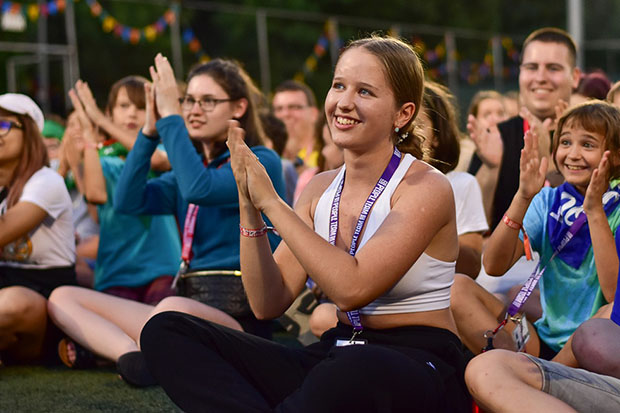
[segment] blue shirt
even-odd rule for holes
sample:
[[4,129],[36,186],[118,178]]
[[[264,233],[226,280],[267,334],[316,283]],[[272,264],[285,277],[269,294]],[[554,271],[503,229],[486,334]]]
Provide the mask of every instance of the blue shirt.
[[[592,317],[601,306],[607,303],[601,290],[595,265],[592,245],[590,247],[585,258],[578,270],[572,267],[557,257],[549,263],[547,268],[540,280],[541,302],[543,314],[535,323],[539,337],[555,351],[560,351],[570,336],[580,324]],[[549,240],[549,235],[547,229],[547,223],[550,211],[560,215],[560,211],[551,211],[555,195],[556,188],[544,187],[534,198],[528,209],[524,219],[523,225],[527,232],[533,249],[540,253],[541,267],[548,263],[554,251]],[[620,223],[620,208],[616,208],[607,217],[614,235]],[[570,210],[563,213],[569,214]]]
[[[206,167],[192,144],[183,120],[180,116],[174,115],[159,120],[156,125],[165,147],[173,170],[151,180],[146,180],[150,158],[157,145],[157,140],[145,137],[141,132],[129,155],[118,185],[115,206],[121,212],[133,214],[175,214],[182,231],[189,203],[199,204],[192,249],[193,256],[190,262],[190,270],[219,269],[240,269],[240,260],[239,207],[237,186],[229,161],[230,153],[227,151],[213,160]],[[275,152],[262,146],[256,146],[251,148],[265,168],[280,196],[284,195],[284,186],[281,161]],[[279,241],[278,237],[270,232],[269,239],[273,251]]]
[[117,157],[101,157],[100,161],[106,183],[107,203],[97,206],[100,226],[100,237],[95,270],[95,289],[100,291],[115,286],[137,287],[145,285],[161,275],[174,275],[178,269],[180,252],[180,242],[177,226],[173,216],[168,215],[155,217],[140,215],[133,216],[120,213],[113,209],[115,190],[125,162]]

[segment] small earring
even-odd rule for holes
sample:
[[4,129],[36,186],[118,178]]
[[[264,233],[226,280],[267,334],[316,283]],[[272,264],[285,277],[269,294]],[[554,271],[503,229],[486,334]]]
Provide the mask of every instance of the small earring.
[[395,127],[394,131],[397,135],[400,130],[400,128],[399,127]]

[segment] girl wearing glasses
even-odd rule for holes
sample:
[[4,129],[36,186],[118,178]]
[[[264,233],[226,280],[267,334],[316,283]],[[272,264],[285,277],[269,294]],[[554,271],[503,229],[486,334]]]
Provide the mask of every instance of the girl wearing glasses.
[[[189,74],[186,94],[180,101],[172,68],[165,58],[158,54],[155,60],[156,70],[152,69],[153,86],[146,84],[146,121],[128,157],[116,191],[115,205],[118,211],[130,214],[175,214],[182,232],[187,254],[183,254],[185,276],[179,282],[183,288],[187,279],[204,275],[219,285],[220,289],[209,294],[208,305],[182,297],[167,297],[155,308],[146,305],[77,288],[60,288],[52,295],[50,309],[53,319],[75,340],[100,355],[115,361],[123,378],[134,385],[146,385],[154,383],[144,366],[137,342],[142,327],[152,313],[170,309],[191,313],[234,329],[247,331],[268,338],[271,334],[271,322],[257,320],[249,309],[239,276],[239,209],[237,189],[230,163],[230,154],[225,144],[229,119],[237,119],[248,131],[246,141],[264,166],[278,193],[283,194],[284,187],[280,160],[276,153],[262,146],[263,133],[256,108],[255,98],[261,95],[246,73],[235,62],[218,59],[196,66]],[[149,160],[160,139],[164,143],[173,171],[147,181]],[[275,248],[278,238],[270,235],[271,247]],[[198,154],[192,141],[201,149]],[[210,284],[207,288],[219,288]]]
[[59,332],[52,327],[48,328],[47,321],[46,299],[54,288],[60,285],[76,283],[74,270],[75,252],[73,229],[71,215],[72,203],[62,177],[48,167],[48,156],[41,134],[44,120],[42,112],[29,97],[19,94],[0,94],[0,363],[9,364],[23,362],[46,361],[53,347],[48,345]]

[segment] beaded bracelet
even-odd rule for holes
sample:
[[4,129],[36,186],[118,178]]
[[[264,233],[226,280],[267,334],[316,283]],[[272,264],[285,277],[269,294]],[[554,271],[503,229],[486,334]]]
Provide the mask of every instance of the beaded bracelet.
[[240,224],[239,226],[240,230],[240,234],[245,237],[252,238],[257,238],[265,235],[268,231],[272,231],[277,235],[278,235],[277,231],[272,227],[268,226],[265,223],[262,228],[256,229],[249,229],[244,227]]

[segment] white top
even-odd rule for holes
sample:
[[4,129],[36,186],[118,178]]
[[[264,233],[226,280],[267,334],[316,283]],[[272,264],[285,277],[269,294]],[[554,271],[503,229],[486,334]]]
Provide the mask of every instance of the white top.
[[[359,310],[361,314],[372,315],[429,311],[448,308],[450,303],[450,289],[454,278],[456,261],[450,262],[442,261],[423,253],[413,265],[393,287],[374,301]],[[391,198],[396,188],[415,159],[411,154],[405,154],[393,176],[373,207],[366,222],[364,233],[359,242],[358,252],[378,229],[391,210]],[[338,185],[345,171],[344,165],[333,181],[323,194],[318,202],[314,216],[314,229],[323,239],[329,240],[329,224],[331,205]]]
[[[2,251],[0,258],[0,265],[26,268],[41,269],[70,266],[75,263],[75,242],[72,221],[72,202],[63,179],[58,173],[47,167],[43,167],[32,175],[25,185],[21,196],[18,202],[29,202],[43,209],[47,214],[43,221],[26,235],[6,245]],[[0,203],[0,216],[7,211],[7,198]]]
[[467,233],[478,232],[484,232],[488,230],[488,224],[485,215],[481,192],[479,185],[474,176],[465,172],[450,171],[446,175],[453,189],[455,201],[456,219],[457,232],[459,236]]

